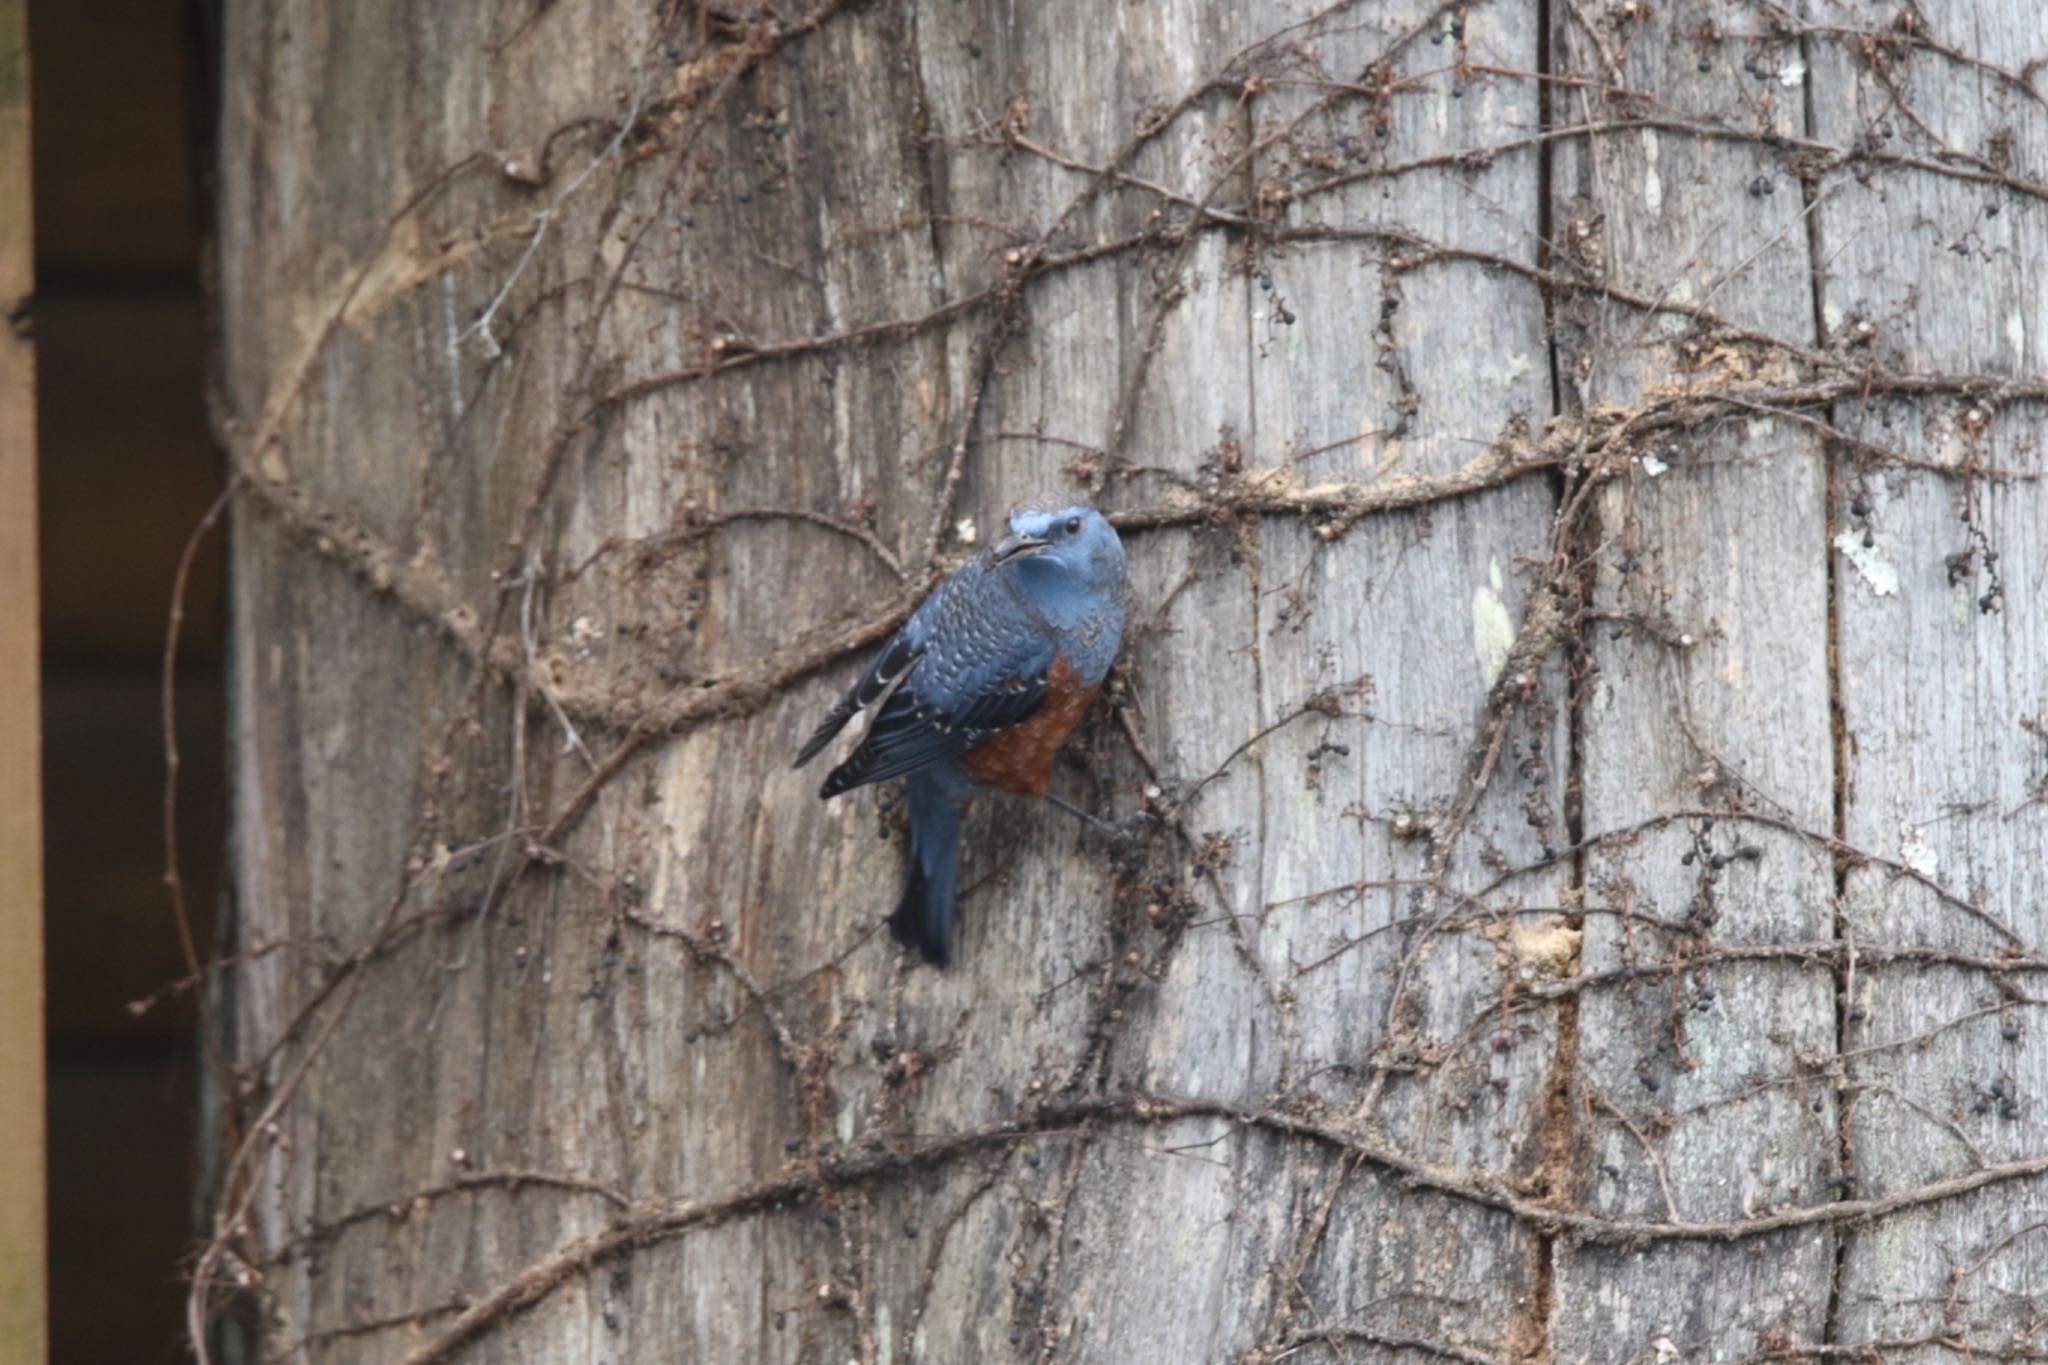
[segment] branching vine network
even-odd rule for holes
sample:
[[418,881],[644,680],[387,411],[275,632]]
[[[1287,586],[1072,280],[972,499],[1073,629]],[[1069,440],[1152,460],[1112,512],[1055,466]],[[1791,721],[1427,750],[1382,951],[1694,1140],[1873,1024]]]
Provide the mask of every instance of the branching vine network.
[[[1742,1241],[1801,1227],[1854,1228],[2048,1173],[2048,1154],[1993,1161],[1948,1117],[1857,1070],[1868,1057],[1911,1050],[1971,1021],[2039,1008],[2048,957],[2026,937],[2026,916],[1778,810],[1696,740],[1715,801],[1576,836],[1476,883],[1453,875],[1453,857],[1542,687],[1606,629],[1684,659],[1706,631],[1645,611],[1596,611],[1588,584],[1603,541],[1599,499],[1642,478],[1646,457],[1689,472],[1673,450],[1728,423],[1770,416],[1809,434],[1831,468],[1908,470],[1976,492],[2040,479],[2037,451],[1996,462],[1976,439],[1955,459],[1917,455],[1838,419],[1847,404],[1907,400],[1980,434],[1996,413],[2048,406],[2048,381],[1888,363],[1870,319],[1823,340],[1772,335],[1709,305],[1625,287],[1584,250],[1555,240],[1527,258],[1333,214],[1343,191],[1646,130],[1764,153],[1816,198],[1831,177],[1925,176],[2039,208],[2048,194],[2005,150],[1949,146],[1913,108],[1907,72],[1931,61],[1978,73],[2014,99],[2045,106],[2039,61],[2012,70],[1937,38],[1923,22],[1868,28],[1805,21],[1762,3],[1747,34],[1698,36],[1716,59],[1834,44],[1880,78],[1904,135],[1833,144],[1691,110],[1623,81],[1630,17],[1557,7],[1605,69],[1568,75],[1471,60],[1464,0],[1428,7],[1361,72],[1325,71],[1314,45],[1353,8],[1342,2],[1248,44],[1111,149],[1057,147],[1010,113],[956,139],[956,150],[1020,159],[1079,178],[1072,196],[1042,224],[975,222],[993,240],[994,282],[920,312],[784,338],[711,328],[694,363],[630,377],[602,351],[604,315],[634,288],[639,242],[717,173],[701,151],[743,109],[749,78],[780,54],[858,13],[832,0],[795,18],[666,14],[623,115],[576,119],[526,158],[477,152],[424,181],[391,215],[256,415],[218,403],[235,514],[272,527],[444,641],[475,674],[473,695],[433,757],[412,849],[370,934],[347,946],[248,941],[210,965],[190,946],[183,990],[277,952],[317,955],[324,970],[264,1052],[208,1062],[231,1104],[211,1235],[194,1258],[188,1328],[203,1361],[219,1304],[237,1294],[267,1310],[271,1275],[361,1225],[424,1218],[457,1201],[529,1196],[585,1202],[601,1224],[470,1297],[387,1310],[271,1343],[280,1360],[347,1338],[423,1331],[410,1362],[443,1361],[601,1264],[723,1222],[856,1197],[911,1165],[980,1170],[969,1204],[990,1192],[1010,1155],[1070,1138],[1048,1207],[1053,1280],[1069,1204],[1088,1146],[1203,1126],[1307,1145],[1333,1157],[1327,1182],[1272,1253],[1271,1311],[1245,1365],[1277,1361],[1307,1346],[1400,1348],[1443,1359],[1494,1362],[1543,1354],[1542,1324],[1511,1326],[1485,1348],[1316,1315],[1301,1288],[1341,1187],[1363,1171],[1497,1214],[1547,1240],[1613,1246]],[[1260,522],[1295,518],[1331,544],[1373,518],[1420,514],[1533,481],[1557,494],[1547,543],[1533,550],[1512,638],[1445,800],[1394,825],[1429,849],[1423,877],[1333,885],[1251,910],[1399,895],[1410,915],[1280,969],[1259,952],[1222,876],[1230,851],[1199,819],[1205,789],[1273,730],[1366,715],[1363,679],[1313,694],[1206,774],[1174,773],[1157,759],[1127,690],[1098,743],[1122,743],[1151,791],[1148,832],[1119,875],[1156,930],[1148,947],[1085,964],[1086,1039],[1058,1081],[1001,1120],[950,1134],[877,1136],[710,1194],[633,1191],[584,1172],[492,1169],[401,1192],[268,1242],[253,1213],[286,1114],[357,1001],[366,972],[468,917],[487,918],[539,873],[582,876],[611,898],[626,870],[593,864],[573,835],[637,759],[678,736],[752,715],[889,635],[950,563],[962,484],[979,452],[1011,438],[1069,446],[1075,481],[1101,496],[1134,546],[1167,529],[1242,548],[1256,587]],[[1687,1217],[1654,1153],[1660,1128],[1686,1118],[1560,1087],[1556,1139],[1603,1114],[1651,1153],[1666,1216],[1625,1218],[1584,1208],[1562,1180],[1538,1188],[1496,1171],[1439,1169],[1384,1136],[1379,1105],[1394,1078],[1478,1055],[1506,1030],[1598,994],[1665,986],[1675,994],[1759,963],[1811,969],[1838,983],[1882,964],[1940,965],[1989,984],[1924,1029],[1810,1059],[1692,1111],[1782,1087],[1820,1087],[1913,1111],[1964,1150],[1963,1171],[1867,1197],[1826,1193],[1738,1218]],[[1548,421],[1512,423],[1448,474],[1320,480],[1302,472],[1321,449],[1250,469],[1227,437],[1194,477],[1137,468],[1127,451],[1197,248],[1221,238],[1251,261],[1315,244],[1351,243],[1373,254],[1388,281],[1448,265],[1522,280],[1554,310],[1593,303],[1673,336],[1674,369],[1627,404],[1567,403]],[[569,288],[597,299],[485,601],[431,550],[394,544],[293,475],[292,433],[339,337],[450,270],[483,262],[499,272],[466,338],[502,354],[548,321]],[[962,328],[971,339],[922,523],[895,539],[865,509],[767,505],[698,509],[661,536],[607,539],[575,563],[553,563],[547,530],[576,455],[627,414],[769,367],[870,356]],[[747,666],[657,689],[632,665],[567,660],[540,648],[534,602],[598,569],[658,576],[671,558],[763,522],[832,539],[881,568],[895,589],[867,614],[816,624]],[[1660,919],[1626,902],[1532,909],[1511,894],[1519,881],[1659,831],[1716,828],[1789,836],[1826,863],[1913,884],[1992,939],[1992,948],[1837,938],[1719,942],[1708,919]],[[1112,1088],[1110,1060],[1134,987],[1161,978],[1185,935],[1213,923],[1227,933],[1286,1029],[1280,1093],[1254,1104]],[[1102,435],[984,430],[986,401],[1049,283],[1087,268],[1152,272],[1143,346]],[[1624,965],[1513,976],[1448,1039],[1424,1045],[1406,1022],[1407,995],[1433,941],[1532,914],[1612,918],[1645,946]],[[1408,158],[1331,153],[1316,130],[1336,110],[1385,122],[1404,97],[1483,82],[1571,93],[1590,114],[1487,144]],[[1328,1103],[1301,1072],[1293,1017],[1299,984],[1383,932],[1401,936],[1384,1035],[1353,1101]],[[520,773],[528,726],[556,727],[575,742],[574,780],[554,800],[515,804],[497,833],[449,847],[435,811],[460,776],[453,739],[509,690]],[[714,923],[685,926],[630,906],[621,925],[731,980],[744,1011],[759,1012],[804,1112],[819,1124],[833,1111],[837,1036],[812,1029],[784,1002],[803,977],[761,981]],[[1966,1284],[2023,1240],[2023,1229],[1960,1268],[1940,1328],[1896,1341],[1759,1340],[1759,1358],[1886,1357],[1936,1347],[1958,1354],[2039,1358],[2040,1339],[1964,1320]],[[659,180],[616,260],[588,280],[530,288],[526,268],[565,215],[616,209],[647,176]],[[454,190],[492,177],[541,192],[547,203],[428,247],[411,228]],[[1143,156],[1199,116],[1235,130],[1188,185],[1136,169]],[[1093,239],[1074,226],[1109,194],[1139,195],[1151,205],[1136,231]],[[492,869],[480,904],[455,905],[435,890],[452,864],[476,859]],[[842,1303],[873,1353],[872,1259]],[[1760,855],[1698,834],[1702,873]],[[166,844],[175,849],[177,757],[167,716]],[[1450,62],[1401,71],[1418,44],[1449,39]],[[1049,1300],[1040,1309],[1038,1356],[1052,1356],[1058,1336]],[[934,1063],[909,1051],[889,1064],[902,1081]],[[174,603],[165,662],[168,705],[180,608]],[[921,1308],[957,1212],[933,1243]],[[174,909],[190,943],[175,860]],[[1286,116],[1259,112],[1284,91]]]

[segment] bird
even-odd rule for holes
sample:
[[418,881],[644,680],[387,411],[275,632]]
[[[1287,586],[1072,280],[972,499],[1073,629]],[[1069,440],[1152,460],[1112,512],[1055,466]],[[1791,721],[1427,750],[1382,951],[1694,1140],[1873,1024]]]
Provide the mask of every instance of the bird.
[[1125,616],[1126,560],[1119,534],[1093,506],[1040,498],[1013,508],[1006,519],[1007,534],[943,580],[880,650],[799,751],[794,766],[802,769],[858,714],[869,718],[858,746],[824,779],[819,796],[825,800],[864,785],[903,776],[909,817],[909,856],[905,885],[889,922],[893,937],[939,968],[951,963],[960,834],[965,811],[975,797],[991,792],[1061,801],[1050,793],[1053,758],[1091,702],[1119,653]]

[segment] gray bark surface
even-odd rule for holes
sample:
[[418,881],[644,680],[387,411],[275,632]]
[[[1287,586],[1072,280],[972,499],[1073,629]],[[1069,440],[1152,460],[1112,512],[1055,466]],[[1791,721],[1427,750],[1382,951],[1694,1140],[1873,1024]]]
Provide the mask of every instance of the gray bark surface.
[[[339,1361],[1585,1361],[2042,1354],[2048,1050],[2036,1041],[2048,817],[2048,523],[2040,369],[2045,33],[2023,0],[1891,11],[1708,4],[998,5],[428,7],[292,0],[229,5],[220,200],[221,423],[234,460],[235,929],[219,1011],[232,1105],[192,1305],[214,1358]],[[987,799],[969,819],[956,969],[912,969],[881,929],[900,878],[900,811],[887,788],[823,804],[788,760],[861,659],[1021,498],[1092,495],[1123,527],[1134,579],[1124,662],[1060,765],[1055,788],[1130,831],[1107,841],[1055,810]]]
[[[1650,439],[1597,496],[1593,609],[1643,624],[1592,633],[1581,752],[1585,830],[1622,831],[1657,813],[1701,811],[1587,851],[1582,874],[1589,912],[1582,971],[1653,967],[1713,944],[1807,943],[1830,936],[1831,851],[1806,832],[1829,830],[1834,797],[1829,707],[1825,444],[1814,431],[1766,414],[1731,413],[1674,441]],[[1767,1209],[1827,1199],[1837,1160],[1833,1098],[1823,1080],[1803,1076],[1803,1059],[1829,1054],[1836,1038],[1830,964],[1797,960],[1653,974],[1580,1000],[1577,1137],[1590,1147],[1577,1193],[1593,1208],[1638,1219],[1739,1220]],[[1727,325],[1809,346],[1813,333],[1812,264],[1800,190],[1768,145],[1642,127],[1560,147],[1552,207],[1560,250],[1595,253],[1588,267],[1642,297],[1711,308]],[[1696,1243],[1571,1250],[1559,1256],[1554,1351],[1564,1360],[1625,1358],[1662,1336],[1687,1355],[1741,1356],[1774,1331],[1796,1341],[1824,1341],[1835,1248],[1825,1225],[1769,1235],[1740,1250]],[[1783,80],[1797,45],[1644,41],[1640,24],[1563,24],[1560,69],[1578,81],[1563,98],[1570,123],[1612,116],[1601,85],[1644,91],[1698,119],[1766,135],[1803,135],[1802,83]],[[1661,387],[1714,385],[1718,370],[1776,359],[1688,354],[1708,342],[1684,318],[1583,297],[1560,307],[1559,367],[1588,405],[1637,405]],[[1657,31],[1679,38],[1712,23],[1724,7],[1698,2],[1658,7]],[[1782,818],[1789,828],[1751,828],[1738,820],[1748,810]]]
[[[1996,386],[1915,405],[1877,398],[1838,404],[1835,420],[1856,437],[1906,450],[1930,467],[1905,470],[1844,454],[1833,531],[1849,546],[1837,556],[1841,704],[1846,746],[1841,807],[1842,838],[1884,860],[1844,860],[1840,912],[1845,944],[1934,944],[1972,960],[1929,964],[1889,961],[1866,950],[1844,983],[1845,1125],[1854,1194],[1879,1197],[2039,1155],[2043,1148],[2048,1062],[2037,1005],[2043,976],[2027,968],[2043,931],[2042,855],[2048,839],[2048,498],[2040,482],[1988,478],[1979,469],[2016,463],[2040,472],[2041,407],[2007,400]],[[1890,51],[1876,64],[1849,65],[1831,46],[1815,58],[1815,134],[1824,138],[1874,137],[1903,154],[1986,177],[1961,188],[1918,168],[1881,183],[1841,171],[1824,180],[1819,239],[1828,260],[1822,302],[1829,336],[1901,369],[2032,382],[2048,324],[2038,215],[1998,179],[2048,173],[2048,101],[1966,58],[2042,52],[2041,15],[1952,5],[1928,13],[1953,36],[1954,52]],[[1902,1358],[1951,1357],[1955,1340],[2039,1339],[2039,1295],[2048,1283],[2048,1189],[2037,1175],[1988,1197],[1916,1209],[1846,1237],[1839,1295],[1845,1337],[1900,1342]],[[1868,23],[1868,5],[1842,17]]]

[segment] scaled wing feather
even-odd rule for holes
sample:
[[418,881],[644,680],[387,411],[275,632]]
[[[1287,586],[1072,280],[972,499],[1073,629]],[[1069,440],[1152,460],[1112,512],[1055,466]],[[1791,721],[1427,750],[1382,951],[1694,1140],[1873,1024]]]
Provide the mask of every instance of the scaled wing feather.
[[896,634],[871,663],[860,679],[824,718],[797,756],[793,766],[800,769],[827,746],[853,716],[880,700],[885,700],[911,671],[923,653],[912,644],[908,626]]
[[956,687],[956,679],[926,678],[924,668],[913,667],[877,711],[858,749],[829,776],[821,792],[825,796],[911,772],[964,752],[997,732],[1031,717],[1045,701],[1051,646],[1043,641],[1021,644],[995,666],[976,670],[982,685],[969,692]]

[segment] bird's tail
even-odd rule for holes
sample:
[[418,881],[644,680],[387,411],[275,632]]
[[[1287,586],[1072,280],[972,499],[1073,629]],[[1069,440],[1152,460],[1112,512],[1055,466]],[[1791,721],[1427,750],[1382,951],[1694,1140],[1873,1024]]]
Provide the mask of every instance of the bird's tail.
[[909,813],[910,857],[905,886],[889,925],[896,941],[919,950],[926,961],[942,967],[950,963],[960,832],[964,802],[948,783],[931,775],[915,774],[905,782]]

